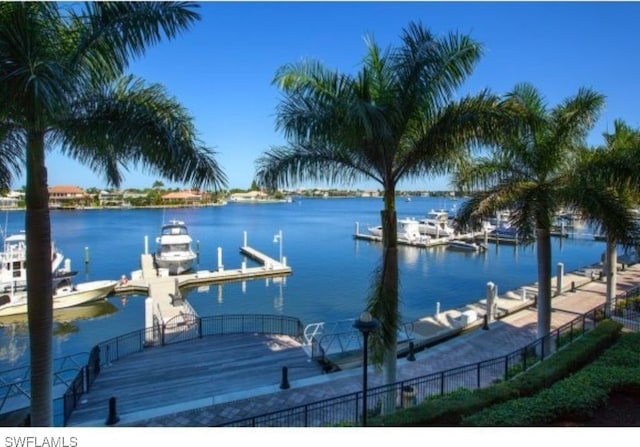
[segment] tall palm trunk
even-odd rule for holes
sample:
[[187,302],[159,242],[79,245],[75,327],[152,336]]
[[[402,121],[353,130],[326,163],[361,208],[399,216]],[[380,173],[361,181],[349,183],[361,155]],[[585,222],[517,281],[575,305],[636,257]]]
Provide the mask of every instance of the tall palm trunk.
[[[397,370],[397,337],[398,319],[399,287],[398,249],[397,234],[397,216],[395,208],[395,189],[386,187],[384,195],[384,208],[381,212],[381,218],[383,230],[383,259],[379,303],[380,314],[376,316],[380,319],[383,342],[382,370],[383,374],[383,384],[395,383]],[[389,414],[395,411],[395,393],[389,392],[384,397],[381,403],[382,414]]]
[[609,236],[607,236],[605,263],[604,267],[606,278],[606,296],[605,315],[610,318],[613,308],[613,302],[617,286],[616,282],[617,270],[617,260],[616,241]]
[[28,294],[28,326],[30,342],[31,388],[31,426],[53,426],[53,408],[52,395],[53,377],[52,344],[52,290],[50,218],[48,204],[47,170],[45,166],[44,131],[29,131],[27,139],[26,188],[26,210],[25,223],[26,227],[27,257],[29,261],[29,268],[27,272]]
[[383,265],[381,290],[381,297],[384,303],[381,307],[385,310],[384,314],[376,316],[381,320],[385,343],[383,358],[383,379],[385,384],[392,383],[396,381],[397,340],[399,279],[397,230],[397,216],[395,208],[395,190],[386,187],[384,195],[384,209],[381,213],[383,232]]
[[543,347],[545,356],[549,354],[550,340],[548,337],[551,327],[551,241],[550,230],[547,228],[536,228],[538,280],[537,317],[537,334],[538,338],[546,337]]

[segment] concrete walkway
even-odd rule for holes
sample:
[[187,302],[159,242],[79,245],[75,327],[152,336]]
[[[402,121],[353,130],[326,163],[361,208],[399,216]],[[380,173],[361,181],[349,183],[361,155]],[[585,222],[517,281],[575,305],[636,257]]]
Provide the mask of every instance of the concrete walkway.
[[[297,380],[291,375],[289,389],[281,390],[278,383],[268,384],[257,388],[231,392],[215,396],[215,404],[199,408],[196,401],[128,414],[119,414],[120,420],[117,426],[156,427],[191,427],[219,425],[239,419],[258,415],[359,391],[362,385],[361,368],[320,375]],[[491,323],[488,330],[473,330],[415,354],[416,360],[412,362],[402,359],[398,360],[397,377],[399,381],[506,355],[522,347],[536,339],[536,308],[525,308]],[[555,297],[552,303],[552,328],[556,328],[605,302],[606,283],[597,280],[587,282],[574,291],[567,291]],[[622,292],[640,283],[640,263],[627,268],[618,274],[617,293]],[[369,373],[369,386],[374,387],[382,384],[382,376],[370,366]],[[103,426],[105,421],[95,421],[84,426]],[[259,374],[259,371],[243,372],[238,370],[238,374]]]

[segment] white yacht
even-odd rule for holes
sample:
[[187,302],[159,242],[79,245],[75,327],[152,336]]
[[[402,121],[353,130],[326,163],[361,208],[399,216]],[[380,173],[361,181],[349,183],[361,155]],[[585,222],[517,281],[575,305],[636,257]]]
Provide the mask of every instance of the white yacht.
[[[23,231],[19,233],[10,235],[4,239],[3,250],[0,254],[0,291],[18,291],[26,289],[27,285],[26,242],[26,233]],[[72,277],[78,273],[70,271],[70,262],[64,262],[64,256],[52,242],[52,254],[51,265],[53,276],[53,284],[55,288],[59,283]]]
[[449,224],[449,215],[447,211],[443,210],[438,211],[434,210],[431,210],[424,219],[419,219],[419,229],[420,233],[426,235],[438,238],[451,237],[455,236],[455,231]]
[[155,255],[155,262],[158,269],[167,269],[170,275],[178,275],[186,272],[192,269],[194,260],[196,260],[197,255],[192,248],[192,239],[189,234],[186,226],[183,221],[171,220],[168,224],[164,224],[161,229],[161,234],[156,240],[158,246]]
[[[427,243],[431,237],[420,234],[418,221],[411,218],[406,218],[404,219],[398,219],[397,223],[398,227],[397,232],[399,242],[414,244],[417,243]],[[382,226],[378,226],[374,227],[369,227],[368,230],[373,236],[382,237]]]

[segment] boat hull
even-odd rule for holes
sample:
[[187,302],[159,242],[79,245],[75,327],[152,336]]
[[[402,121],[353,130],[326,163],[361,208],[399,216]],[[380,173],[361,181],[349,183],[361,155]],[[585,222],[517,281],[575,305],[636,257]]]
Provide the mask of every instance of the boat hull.
[[158,269],[167,269],[170,275],[178,275],[189,271],[193,269],[193,264],[196,258],[196,255],[182,258],[174,258],[170,259],[155,257],[156,265]]
[[477,244],[460,241],[449,241],[446,248],[453,250],[469,252],[477,252],[483,248]]
[[[107,297],[114,289],[118,281],[106,280],[99,280],[85,283],[81,283],[73,286],[65,286],[56,290],[52,301],[53,309],[62,309],[96,301]],[[21,292],[12,296],[6,295],[0,295],[0,303],[4,300],[10,299],[13,301],[0,306],[0,317],[5,316],[27,313],[28,307],[26,292]]]

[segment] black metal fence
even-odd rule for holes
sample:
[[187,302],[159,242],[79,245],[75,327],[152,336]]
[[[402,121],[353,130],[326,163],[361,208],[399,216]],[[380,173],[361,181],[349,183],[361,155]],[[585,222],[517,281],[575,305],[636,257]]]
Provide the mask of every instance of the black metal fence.
[[[545,337],[539,339],[524,347],[504,356],[427,375],[369,389],[367,393],[366,411],[369,417],[386,411],[385,406],[393,406],[392,411],[412,406],[429,397],[441,396],[463,388],[471,390],[489,386],[503,380],[507,380],[539,363],[558,350],[570,344],[605,318],[605,305],[601,305],[558,328]],[[282,427],[316,427],[341,425],[356,426],[361,424],[363,412],[363,392],[360,391],[312,403],[221,424],[218,426],[257,427],[277,426]]]

